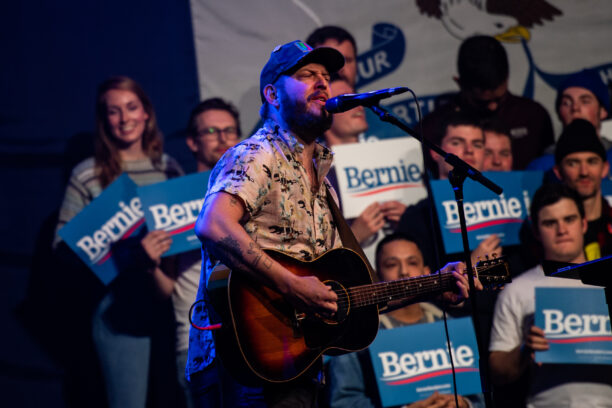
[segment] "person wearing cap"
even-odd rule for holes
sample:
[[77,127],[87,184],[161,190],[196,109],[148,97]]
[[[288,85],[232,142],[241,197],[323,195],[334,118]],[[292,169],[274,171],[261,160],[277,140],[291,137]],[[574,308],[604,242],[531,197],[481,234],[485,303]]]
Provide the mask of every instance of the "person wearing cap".
[[[341,247],[342,243],[329,204],[330,200],[338,200],[325,175],[333,162],[331,151],[315,142],[331,126],[332,116],[324,108],[326,100],[330,97],[329,76],[343,67],[344,59],[336,49],[322,47],[314,49],[299,40],[275,47],[260,76],[261,116],[265,124],[256,133],[228,150],[212,170],[202,209],[195,226],[196,234],[202,242],[202,270],[197,299],[207,300],[206,285],[217,260],[226,265],[235,273],[243,274],[272,288],[297,310],[311,315],[332,316],[337,309],[337,294],[315,276],[295,274],[265,253],[264,248],[278,250],[303,261],[313,260],[329,250]],[[316,406],[322,362],[319,357],[298,379],[282,383],[265,383],[263,392],[241,393],[245,388],[224,390],[217,379],[227,373],[221,360],[216,358],[215,344],[211,332],[191,328],[187,371],[192,385],[192,391],[203,406],[250,406],[262,404],[269,407],[292,406]],[[445,271],[454,271],[462,297],[467,297],[467,280],[457,272],[464,264],[457,263],[446,266]],[[194,323],[200,326],[210,325],[210,319],[203,307],[197,307],[193,315]],[[458,295],[449,293],[449,300],[458,300]]]
[[[564,128],[577,118],[589,121],[594,127],[604,146],[608,160],[612,159],[612,142],[601,137],[601,122],[609,117],[611,100],[608,88],[595,69],[584,69],[567,77],[557,89],[557,93],[555,105],[557,115]],[[528,170],[549,170],[555,165],[552,145],[544,155],[533,160],[528,166]],[[544,179],[548,180],[555,180],[550,171]]]
[[609,168],[605,150],[592,123],[584,119],[575,119],[565,128],[556,145],[554,173],[564,183],[576,190],[582,199],[588,224],[588,228],[585,234],[584,245],[587,260],[591,260],[612,254],[612,210],[603,196],[601,190],[601,181],[608,176]]

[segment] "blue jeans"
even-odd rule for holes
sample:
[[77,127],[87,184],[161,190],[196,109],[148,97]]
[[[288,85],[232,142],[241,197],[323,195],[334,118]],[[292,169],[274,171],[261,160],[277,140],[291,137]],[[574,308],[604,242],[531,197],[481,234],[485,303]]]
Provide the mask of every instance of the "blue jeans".
[[146,404],[149,373],[149,361],[151,349],[151,336],[128,334],[117,331],[109,324],[106,318],[106,313],[114,301],[114,295],[110,291],[101,301],[94,313],[92,321],[92,329],[93,339],[100,362],[110,408],[144,408]]

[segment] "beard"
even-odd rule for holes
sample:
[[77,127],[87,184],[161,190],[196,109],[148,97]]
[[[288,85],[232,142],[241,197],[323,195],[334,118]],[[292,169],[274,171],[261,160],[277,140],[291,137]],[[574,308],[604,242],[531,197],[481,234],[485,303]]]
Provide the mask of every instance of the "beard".
[[305,143],[312,143],[318,138],[323,137],[324,132],[328,130],[331,126],[333,121],[333,116],[322,107],[319,115],[309,111],[306,101],[298,100],[287,95],[282,87],[278,87],[282,103],[280,111],[281,118],[283,119],[291,131],[300,137]]

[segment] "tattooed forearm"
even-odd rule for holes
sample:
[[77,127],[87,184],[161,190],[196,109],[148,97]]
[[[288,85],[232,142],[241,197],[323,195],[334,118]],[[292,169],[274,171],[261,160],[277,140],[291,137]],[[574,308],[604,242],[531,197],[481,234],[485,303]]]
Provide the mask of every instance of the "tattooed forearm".
[[207,240],[205,244],[207,250],[218,259],[231,268],[236,268],[243,269],[245,265],[242,252],[238,241],[228,235],[217,242]]
[[259,262],[262,257],[263,253],[260,247],[254,242],[250,242],[249,245],[249,249],[247,250],[247,254],[253,256],[253,261],[252,259],[251,264],[253,268],[257,268],[257,266]]

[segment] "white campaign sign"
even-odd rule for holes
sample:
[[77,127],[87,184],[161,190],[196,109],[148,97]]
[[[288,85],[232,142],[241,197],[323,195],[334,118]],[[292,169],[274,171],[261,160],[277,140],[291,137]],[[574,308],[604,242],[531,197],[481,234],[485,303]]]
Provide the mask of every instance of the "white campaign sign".
[[338,181],[343,210],[345,218],[353,218],[358,216],[370,203],[397,200],[407,205],[414,204],[426,196],[426,190],[422,183],[423,161],[419,142],[411,138],[398,138],[389,140],[333,146],[335,169]]

